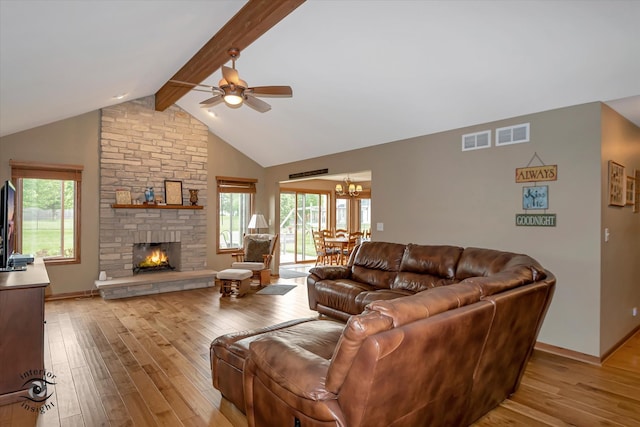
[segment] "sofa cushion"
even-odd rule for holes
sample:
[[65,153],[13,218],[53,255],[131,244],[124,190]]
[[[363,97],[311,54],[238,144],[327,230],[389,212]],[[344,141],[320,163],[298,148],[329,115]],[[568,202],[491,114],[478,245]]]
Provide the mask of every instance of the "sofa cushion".
[[284,338],[326,359],[331,357],[334,346],[341,334],[344,325],[339,322],[328,320],[320,321],[314,318],[298,319],[258,329],[226,334],[215,339],[211,346],[212,355],[242,370],[244,362],[248,356],[251,342],[265,336],[276,336]]
[[520,266],[486,277],[472,277],[466,279],[459,283],[471,284],[478,287],[483,297],[489,296],[501,292],[527,284],[532,283],[532,272],[530,268],[526,266]]
[[316,276],[317,280],[321,280],[330,279],[330,280],[345,279],[349,278],[350,274],[350,270],[345,266],[328,266],[324,265],[319,267],[314,267],[309,270],[309,274],[312,276]]
[[494,274],[502,270],[504,266],[515,254],[488,249],[476,248],[471,247],[464,250],[459,261],[456,272],[456,278],[462,280],[470,277],[487,276]]
[[399,270],[406,245],[396,243],[380,242],[364,242],[358,248],[355,254],[350,260],[352,273],[350,278],[355,281],[369,284],[376,288],[390,288]]
[[315,294],[317,304],[334,308],[340,311],[351,314],[357,314],[361,313],[356,303],[356,296],[363,292],[375,290],[375,288],[365,283],[361,283],[346,279],[347,280],[323,280],[315,283]]
[[232,269],[244,269],[253,271],[257,271],[264,270],[265,266],[264,262],[233,262],[232,265]]
[[385,301],[375,301],[369,304],[367,308],[372,311],[376,311],[393,319],[394,328],[424,318],[430,317],[442,312],[474,303],[480,300],[481,296],[479,287],[461,282],[461,283],[435,288],[420,292],[414,295]]
[[462,247],[443,245],[424,245],[408,244],[405,251],[401,262],[400,271],[431,275],[449,279],[454,279],[457,264],[463,251]]
[[[510,271],[519,274],[529,274],[529,281],[536,281],[544,279],[546,275],[544,268],[536,261],[532,258],[526,255],[499,251],[490,249],[472,248],[466,248],[463,252],[457,267],[456,276],[457,280],[462,280],[472,277],[478,277],[491,276],[503,271]],[[528,269],[528,273],[524,271]]]
[[428,274],[423,274],[408,272],[399,272],[394,282],[391,286],[391,289],[398,290],[405,290],[414,293],[420,292],[429,289],[446,285],[449,285],[457,282],[457,279],[450,279]]
[[391,286],[392,289],[403,289],[415,292],[419,292],[431,288],[455,283],[455,270],[463,248],[455,246],[438,245],[424,245],[408,244],[403,256],[399,272],[394,282]]
[[368,291],[362,292],[356,296],[356,305],[359,311],[359,312],[363,312],[368,304],[374,301],[383,300],[389,300],[411,295],[415,294],[413,292],[401,289],[379,289],[374,291]]

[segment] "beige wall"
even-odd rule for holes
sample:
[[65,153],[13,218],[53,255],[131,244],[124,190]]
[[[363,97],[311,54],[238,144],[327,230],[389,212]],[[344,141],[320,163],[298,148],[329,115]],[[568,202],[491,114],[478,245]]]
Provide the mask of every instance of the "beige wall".
[[[82,195],[81,241],[81,264],[61,266],[47,266],[52,285],[48,289],[48,293],[58,294],[90,290],[94,288],[94,281],[98,278],[99,242],[99,153],[100,111],[96,111],[0,138],[0,180],[10,179],[9,159],[38,162],[84,164]],[[264,187],[264,169],[244,155],[210,132],[208,138],[208,176],[206,213],[207,217],[207,267],[218,270],[230,267],[232,259],[228,254],[220,255],[216,254],[215,237],[217,232],[215,176],[233,176],[255,178],[259,180],[258,186],[257,205],[264,212],[268,211]]]
[[[364,170],[372,170],[373,240],[488,247],[527,253],[536,258],[559,278],[556,292],[539,338],[542,342],[595,356],[601,356],[640,323],[640,317],[630,318],[631,305],[640,307],[638,262],[639,252],[638,225],[640,214],[631,214],[631,208],[610,208],[606,206],[606,161],[612,158],[631,169],[640,167],[638,129],[600,103],[590,103],[347,152],[264,169],[213,134],[209,134],[209,183],[207,193],[207,263],[210,268],[221,269],[229,266],[229,255],[216,255],[215,175],[258,178],[258,208],[268,218],[272,232],[279,221],[277,210],[279,181],[286,181],[291,173],[327,168],[332,175]],[[82,247],[82,264],[49,268],[53,292],[57,294],[92,288],[98,270],[98,154],[99,112],[91,112],[77,117],[0,138],[0,180],[10,178],[9,159],[83,164]],[[549,212],[557,214],[558,223],[556,228],[518,227],[514,225],[515,214],[521,212],[522,185],[514,182],[515,168],[526,166],[536,152],[546,164],[558,164],[558,181],[549,182]],[[531,122],[531,142],[468,152],[460,152],[461,134],[524,122]],[[604,226],[612,230],[612,241],[605,245],[602,237]],[[376,231],[376,222],[384,223],[384,231]],[[601,196],[592,191],[601,187]]]
[[218,233],[218,221],[216,209],[217,196],[216,183],[216,176],[251,178],[257,179],[256,210],[264,214],[272,229],[273,218],[266,214],[269,210],[268,207],[264,181],[265,171],[261,166],[240,152],[212,133],[209,133],[208,163],[209,167],[209,181],[207,198],[210,202],[207,208],[207,246],[208,250],[207,263],[208,267],[218,271],[230,267],[233,260],[229,254],[216,254],[216,237]]
[[[601,103],[590,103],[412,139],[274,167],[268,169],[267,181],[286,180],[290,173],[327,168],[331,174],[371,169],[372,173],[372,204],[373,240],[486,247],[526,253],[534,257],[557,276],[558,282],[554,298],[539,338],[542,342],[595,356],[601,354],[600,323],[600,198],[594,190],[601,186],[600,120]],[[558,164],[558,181],[549,182],[549,213],[557,213],[557,227],[515,227],[515,214],[523,212],[521,198],[523,184],[514,183],[515,168],[527,166],[536,152],[546,164]],[[490,129],[494,136],[496,127],[531,122],[531,142],[461,153],[461,134]],[[383,223],[385,231],[376,231],[376,223]],[[619,332],[613,341],[620,338]]]
[[[602,198],[602,208],[601,249],[602,253],[601,290],[601,335],[600,352],[605,353],[623,337],[640,324],[640,316],[632,317],[632,307],[640,309],[640,213],[633,213],[631,206],[620,207],[608,205],[608,161],[613,160],[625,166],[627,175],[632,176],[635,169],[640,170],[640,129],[622,117],[606,105],[602,105],[602,155],[601,166],[602,184],[601,188]],[[604,241],[604,228],[609,228],[610,234],[609,242]]]
[[9,159],[49,163],[76,164],[83,165],[81,212],[81,263],[68,265],[51,265],[47,267],[52,286],[47,288],[47,293],[57,294],[89,290],[93,288],[93,283],[98,275],[98,237],[99,205],[98,201],[99,187],[99,130],[100,116],[98,111],[88,113],[0,138],[0,179],[10,179]]

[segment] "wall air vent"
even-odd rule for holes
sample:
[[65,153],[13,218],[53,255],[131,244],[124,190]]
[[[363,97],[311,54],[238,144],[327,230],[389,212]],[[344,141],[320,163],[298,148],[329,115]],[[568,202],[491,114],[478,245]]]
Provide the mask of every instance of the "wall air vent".
[[530,124],[528,123],[517,125],[506,127],[496,129],[496,140],[495,145],[500,146],[521,143],[530,142]]
[[477,150],[475,149],[489,148],[491,145],[491,131],[489,130],[487,131],[478,132],[476,133],[466,134],[462,136],[462,151]]

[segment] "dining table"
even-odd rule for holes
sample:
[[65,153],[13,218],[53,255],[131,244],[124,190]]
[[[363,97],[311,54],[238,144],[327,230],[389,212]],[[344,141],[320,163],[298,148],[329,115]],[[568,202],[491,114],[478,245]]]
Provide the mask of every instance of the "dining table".
[[344,264],[346,259],[348,259],[348,254],[346,252],[348,248],[349,241],[349,237],[325,237],[324,241],[327,248],[333,248],[337,249],[338,255],[338,261],[337,259],[338,264]]

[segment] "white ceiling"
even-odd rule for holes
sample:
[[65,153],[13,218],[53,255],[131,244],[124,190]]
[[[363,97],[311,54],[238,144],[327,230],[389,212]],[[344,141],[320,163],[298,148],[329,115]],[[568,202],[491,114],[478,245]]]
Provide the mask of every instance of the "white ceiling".
[[[250,86],[291,85],[295,95],[290,99],[264,99],[274,107],[264,115],[249,108],[230,109],[223,104],[211,108],[215,118],[197,106],[208,94],[192,91],[176,103],[208,125],[211,131],[265,167],[516,116],[594,101],[604,101],[640,126],[640,1],[401,1],[309,0],[242,52],[235,66]],[[113,96],[127,93],[126,100],[152,95],[244,5],[243,1],[163,0],[93,1],[57,0],[0,0],[0,137],[117,103]],[[219,70],[203,83],[216,85],[220,77]]]

